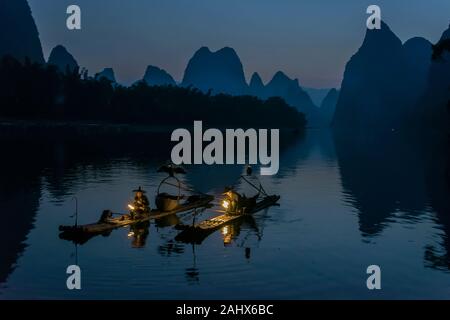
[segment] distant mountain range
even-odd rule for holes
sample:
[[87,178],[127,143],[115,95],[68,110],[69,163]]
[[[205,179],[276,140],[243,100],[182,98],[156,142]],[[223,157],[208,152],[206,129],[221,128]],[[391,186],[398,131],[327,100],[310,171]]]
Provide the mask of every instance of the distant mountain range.
[[[333,89],[319,89],[303,88],[297,79],[292,79],[279,70],[268,83],[264,84],[257,72],[253,74],[249,83],[247,83],[242,62],[234,49],[226,47],[214,52],[205,46],[196,51],[188,63],[181,83],[177,84],[172,76],[164,70],[152,65],[148,66],[142,80],[152,86],[179,85],[185,87],[192,87],[213,95],[223,93],[233,95],[253,95],[265,100],[271,97],[281,97],[290,105],[305,113],[309,126],[323,126],[332,123],[336,130],[367,130],[367,128],[379,128],[383,130],[394,130],[426,123],[438,127],[446,125],[448,119],[447,104],[450,99],[450,54],[445,53],[443,59],[432,61],[432,45],[428,40],[416,37],[402,43],[386,23],[382,21],[381,29],[367,30],[362,45],[347,63],[340,91]],[[38,32],[26,0],[0,1],[0,27],[4,30],[14,30],[14,32],[1,32],[0,37],[0,56],[10,54],[23,61],[27,56],[33,62],[45,63]],[[48,64],[54,65],[62,72],[78,68],[77,60],[60,44],[54,48],[49,57]],[[112,68],[107,68],[93,77],[98,79],[104,77],[115,83],[116,79]],[[441,40],[450,39],[450,28],[443,33]]]
[[339,98],[339,91],[335,89],[330,89],[324,98],[321,103],[320,108],[322,115],[324,118],[325,123],[330,124],[331,124],[335,113],[335,109]]
[[257,73],[253,73],[247,93],[258,97],[262,99],[265,99],[276,96],[281,97],[289,104],[295,107],[300,111],[306,114],[308,122],[310,126],[320,126],[325,125],[323,117],[319,108],[315,106],[310,97],[301,87],[299,84],[298,79],[291,79],[281,71],[278,71],[269,82],[265,86],[262,82],[260,77]]
[[26,56],[33,62],[44,64],[44,58],[41,44],[37,28],[31,13],[31,10],[26,0],[0,0],[0,56],[11,55],[24,62]]
[[320,126],[327,125],[325,118],[322,114],[321,109],[316,106],[308,94],[299,84],[298,79],[291,79],[282,72],[278,70],[268,84],[264,85],[258,73],[253,74],[249,84],[247,84],[242,64],[239,57],[233,48],[226,47],[215,52],[210,51],[208,47],[201,47],[194,55],[189,62],[184,75],[182,83],[183,86],[191,86],[199,89],[204,92],[211,92],[212,94],[223,93],[234,95],[253,95],[265,100],[271,97],[281,97],[289,104],[295,107],[300,111],[306,114],[309,126]]
[[211,90],[212,94],[221,93],[226,93],[234,95],[241,95],[246,93],[248,87],[246,82],[242,64],[234,49],[227,47],[221,49],[215,52],[211,52],[208,47],[202,47],[193,55],[188,64],[185,71],[182,83],[183,86],[193,86],[205,92]]
[[147,67],[143,80],[150,86],[155,85],[162,86],[167,85],[171,85],[175,86],[177,84],[176,83],[172,76],[168,73],[166,71],[154,66],[151,65]]
[[[426,118],[445,119],[446,105],[449,99],[450,73],[450,60],[432,62],[432,44],[424,38],[412,38],[403,44],[386,23],[382,22],[380,30],[367,30],[363,44],[346,65],[343,81],[332,125],[338,130],[366,131],[369,129],[394,130],[423,124]],[[449,37],[450,31],[446,30],[441,38]]]
[[77,62],[74,57],[70,54],[64,46],[60,45],[57,45],[51,52],[47,63],[50,65],[53,65],[57,67],[59,71],[63,72],[70,71],[68,72],[72,72],[75,70],[79,67]]
[[[180,85],[186,87],[194,87],[206,93],[216,94],[223,93],[233,95],[253,95],[265,100],[271,97],[280,97],[306,115],[310,126],[322,126],[327,124],[320,108],[315,105],[308,94],[300,86],[297,79],[291,79],[282,72],[277,72],[268,84],[264,85],[257,72],[253,75],[249,85],[246,82],[242,64],[235,50],[227,47],[212,53],[207,47],[202,47],[193,55],[188,64],[182,81]],[[149,65],[146,70],[142,80],[151,86],[164,86],[168,85],[177,86],[176,82],[168,72],[155,66]],[[49,63],[56,65],[61,70],[65,70],[67,66],[71,69],[78,65],[69,52],[63,46],[57,46],[50,56]],[[110,67],[95,75],[94,79],[106,78],[115,83],[114,72]]]
[[306,91],[311,98],[311,99],[316,106],[320,106],[327,95],[333,88],[318,88],[302,87],[304,91]]
[[[442,57],[436,60],[431,63],[427,77],[426,88],[425,93],[419,103],[420,112],[421,111],[425,113],[425,121],[428,126],[436,128],[449,127],[450,89],[450,52],[445,52],[444,50]],[[440,41],[450,40],[450,26],[441,36]]]
[[[306,114],[308,122],[311,126],[325,125],[324,119],[327,117],[322,116],[321,111],[312,101],[307,92],[302,89],[299,84],[297,79],[290,79],[281,71],[277,72],[268,84],[264,85],[260,77],[257,73],[253,74],[249,85],[246,81],[243,66],[239,57],[233,48],[225,47],[213,53],[208,47],[203,47],[194,53],[187,66],[182,81],[180,85],[186,87],[194,87],[205,93],[217,94],[222,93],[233,95],[253,95],[265,100],[271,97],[278,96],[283,98],[289,104],[295,107],[300,111]],[[172,76],[164,70],[154,66],[148,66],[143,79],[149,85],[177,85]]]
[[[270,97],[277,96],[282,98],[289,104],[295,107],[300,111],[305,113],[310,126],[325,125],[320,109],[315,105],[306,91],[301,88],[297,79],[291,79],[281,72],[277,72],[268,84],[264,85],[256,73],[251,82],[247,84],[242,63],[234,49],[226,47],[214,52],[206,47],[201,47],[189,61],[182,80],[180,86],[196,88],[206,93],[215,94],[223,93],[233,95],[255,95],[264,100]],[[38,63],[44,63],[41,45],[36,27],[26,0],[18,1],[1,1],[0,6],[0,22],[4,30],[15,29],[17,33],[1,33],[5,39],[1,39],[0,55],[9,54],[22,59],[27,56]],[[79,67],[78,63],[65,47],[58,45],[52,51],[49,57],[48,64],[55,65],[61,72],[72,71]],[[177,85],[172,76],[163,69],[149,65],[141,81],[145,81],[149,85],[154,86]],[[114,72],[110,67],[94,75],[94,79],[106,78],[116,83]],[[21,17],[16,16],[17,11]]]
[[108,80],[113,83],[116,83],[116,79],[115,74],[113,68],[104,68],[102,71],[96,74],[95,75],[95,79],[99,80],[103,78]]

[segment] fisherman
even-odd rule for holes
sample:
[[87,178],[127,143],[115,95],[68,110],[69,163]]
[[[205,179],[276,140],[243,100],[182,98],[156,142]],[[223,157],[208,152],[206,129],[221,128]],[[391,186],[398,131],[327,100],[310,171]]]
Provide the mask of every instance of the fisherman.
[[242,202],[242,196],[238,193],[231,187],[226,187],[223,194],[224,195],[228,198],[224,200],[223,205],[229,214],[230,213],[238,213],[240,210],[240,205]]
[[151,209],[150,208],[148,199],[145,195],[145,191],[139,186],[138,190],[133,190],[134,193],[135,191],[135,196],[131,212],[131,218],[134,219],[138,219],[142,217],[144,215],[149,214]]
[[226,187],[223,194],[227,197],[222,204],[228,213],[233,214],[243,214],[253,209],[261,193],[266,194],[261,184],[256,177],[256,182],[253,182],[248,179],[252,177],[253,170],[249,165],[246,168],[246,177],[241,175],[241,179],[242,179],[250,186],[258,191],[257,194],[251,197],[248,197],[244,194],[239,194],[238,192],[234,191],[232,187]]

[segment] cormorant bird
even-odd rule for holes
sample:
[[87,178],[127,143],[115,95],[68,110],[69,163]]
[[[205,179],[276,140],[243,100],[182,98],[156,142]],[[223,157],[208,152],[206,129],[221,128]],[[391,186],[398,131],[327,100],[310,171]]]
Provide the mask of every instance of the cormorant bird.
[[186,174],[186,171],[182,167],[172,164],[168,164],[160,167],[157,171],[158,172],[165,172],[169,174],[169,176],[173,177],[176,174]]

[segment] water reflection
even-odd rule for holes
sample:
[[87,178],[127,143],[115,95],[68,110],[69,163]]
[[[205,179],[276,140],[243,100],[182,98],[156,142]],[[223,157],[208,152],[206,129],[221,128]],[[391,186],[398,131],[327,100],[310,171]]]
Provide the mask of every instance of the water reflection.
[[146,243],[149,233],[150,221],[145,221],[147,222],[141,222],[130,226],[130,231],[128,235],[132,238],[132,243],[131,243],[133,248],[141,248],[145,247]]
[[[242,242],[243,244],[251,233],[252,234],[256,235],[259,242],[261,239],[257,222],[254,217],[250,216],[246,216],[241,220],[239,220],[232,223],[224,226],[221,230],[224,245],[231,245],[233,241],[237,240],[243,229],[247,232],[247,235],[243,237]],[[247,258],[251,258],[250,257],[249,253]],[[238,244],[238,246],[242,246],[242,244]]]
[[438,248],[434,245],[426,245],[424,256],[425,263],[428,267],[449,270],[450,266],[450,243],[448,239],[450,234],[450,213],[448,168],[449,158],[446,140],[438,137],[429,137],[405,135],[396,132],[392,132],[383,136],[335,136],[335,141],[340,172],[346,201],[357,210],[359,221],[359,228],[362,236],[370,238],[381,234],[383,230],[398,219],[402,219],[407,223],[413,223],[420,222],[420,217],[431,210],[434,212],[435,221],[443,231],[442,240],[442,248]]
[[450,181],[450,156],[448,153],[439,151],[446,147],[450,152],[450,146],[448,141],[437,141],[429,144],[429,150],[426,154],[426,178],[427,194],[431,208],[436,213],[436,222],[440,225],[443,232],[441,242],[442,249],[432,245],[427,246],[425,252],[425,260],[428,267],[435,268],[441,270],[450,271]]
[[184,253],[185,250],[184,245],[180,244],[175,241],[171,239],[167,241],[163,244],[159,246],[158,247],[158,252],[160,255],[168,257],[168,256],[177,255]]
[[39,200],[42,194],[41,173],[44,161],[43,159],[36,159],[36,161],[30,161],[35,155],[40,153],[41,149],[37,146],[28,147],[19,141],[1,140],[0,142],[3,151],[0,160],[0,211],[3,221],[0,225],[0,284],[6,281],[9,275],[14,269],[18,259],[27,246],[24,243],[29,232],[33,227],[34,220],[39,204]]
[[189,229],[181,231],[175,238],[176,241],[184,243],[196,244],[200,244],[211,235],[217,232],[221,234],[223,243],[226,246],[231,244],[234,240],[238,238],[241,233],[241,229],[244,227],[246,231],[253,231],[253,233],[257,235],[259,241],[261,237],[259,231],[257,223],[254,217],[245,215],[229,223],[225,224],[218,229],[195,230],[193,231]]
[[173,215],[165,216],[165,217],[158,219],[155,220],[155,225],[156,223],[157,228],[162,228],[174,226],[180,224],[180,217],[181,217],[187,214],[188,213],[179,213],[181,214]]
[[[234,287],[246,282],[247,297],[264,297],[261,282],[274,295],[281,298],[298,297],[298,288],[312,279],[321,284],[316,274],[323,274],[339,283],[354,283],[353,275],[328,274],[330,265],[336,263],[337,268],[346,268],[346,263],[359,265],[372,260],[370,254],[380,241],[386,246],[376,254],[388,260],[391,245],[407,251],[412,247],[420,253],[420,263],[406,254],[398,258],[407,270],[414,269],[409,278],[420,279],[424,273],[431,279],[450,270],[450,212],[447,147],[443,141],[408,137],[393,133],[383,137],[333,137],[329,131],[309,132],[305,136],[289,135],[282,139],[279,175],[261,178],[268,192],[281,194],[281,207],[267,210],[227,225],[213,233],[204,234],[197,238],[180,238],[176,225],[194,223],[192,212],[169,216],[152,222],[120,229],[97,238],[83,240],[81,263],[95,273],[99,266],[107,265],[107,269],[96,275],[101,279],[115,279],[125,287],[120,297],[130,298],[154,288],[156,297],[181,298],[188,292],[207,299],[208,283],[223,286],[223,293],[236,294]],[[60,283],[51,277],[74,259],[61,259],[79,248],[57,238],[57,225],[72,222],[73,207],[72,196],[80,196],[80,222],[87,223],[95,221],[104,208],[122,212],[134,187],[141,185],[153,195],[162,176],[155,171],[166,160],[171,148],[167,134],[149,135],[105,137],[43,136],[33,139],[5,138],[1,140],[3,150],[8,150],[0,159],[0,209],[9,222],[0,224],[0,281],[4,293],[16,297],[28,297],[25,290],[8,290],[8,286],[19,288],[33,282],[27,276],[37,272],[42,281],[34,295],[64,296]],[[238,179],[245,169],[241,166],[188,166],[183,182],[196,189],[218,196],[228,184],[245,193],[245,185]],[[115,294],[103,281],[92,282],[94,288],[86,297],[98,297]],[[138,285],[126,288],[127,278],[120,273],[131,265],[136,265]],[[402,227],[419,230],[410,247],[406,246]],[[218,214],[209,210],[197,212],[196,222]],[[327,297],[334,297],[336,292],[326,286],[321,290],[310,290],[309,294],[328,292]],[[37,259],[48,252],[57,252],[47,264]],[[43,264],[41,273],[33,266],[38,262]],[[326,259],[334,254],[339,256],[337,260]],[[409,292],[409,284],[405,284],[403,292]],[[360,291],[354,290],[352,294],[359,297]],[[440,278],[434,283],[440,283],[447,278]],[[186,289],[182,284],[195,285]],[[287,281],[276,282],[281,277]]]
[[188,268],[186,268],[185,273],[187,282],[190,284],[198,284],[200,281],[200,272],[198,268],[197,267],[197,261],[195,249],[196,246],[193,242],[192,247],[192,255],[193,259],[192,266]]
[[336,147],[342,181],[342,185],[347,196],[346,200],[358,211],[360,230],[363,236],[373,236],[379,234],[391,221],[392,216],[400,212],[404,215],[408,215],[410,219],[424,211],[427,203],[423,153],[422,146],[409,142],[406,137],[402,137],[394,133],[382,137],[378,136],[336,137]]
[[[214,233],[219,233],[224,246],[231,246],[234,242],[238,240],[239,236],[242,232],[246,233],[235,247],[241,248],[244,247],[244,257],[248,262],[251,258],[251,248],[245,246],[248,239],[251,235],[256,235],[258,241],[261,241],[262,236],[259,231],[257,222],[255,218],[251,216],[245,216],[243,218],[224,225],[220,229],[205,233],[198,234],[198,237],[180,237],[179,233],[176,239],[176,242],[170,242],[171,247],[178,243],[180,253],[184,252],[183,248],[190,245],[192,249],[192,266],[188,267],[185,271],[187,282],[190,284],[200,284],[200,267],[197,262],[196,249],[209,236]],[[260,217],[260,219],[264,219],[264,217]],[[184,242],[184,245],[179,244]],[[265,210],[267,213],[268,209]]]

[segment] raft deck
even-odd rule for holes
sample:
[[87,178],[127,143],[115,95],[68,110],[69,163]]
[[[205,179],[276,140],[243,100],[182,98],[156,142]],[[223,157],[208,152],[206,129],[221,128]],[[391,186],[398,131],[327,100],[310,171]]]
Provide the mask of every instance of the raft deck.
[[184,203],[175,209],[170,211],[162,211],[154,209],[149,214],[138,219],[131,219],[130,214],[119,214],[117,217],[105,219],[107,221],[77,226],[60,226],[58,230],[62,231],[60,237],[64,239],[70,239],[72,235],[87,234],[102,234],[117,228],[144,222],[149,221],[154,219],[158,219],[178,213],[191,210],[193,209],[207,206],[215,197],[208,195],[203,195],[198,200]]
[[255,207],[251,210],[243,214],[225,214],[208,219],[201,222],[192,226],[179,226],[177,227],[184,230],[181,233],[177,235],[176,240],[184,242],[197,242],[202,240],[208,235],[212,233],[223,226],[231,223],[237,220],[255,213],[271,206],[276,205],[281,196],[275,195],[270,195],[272,196],[267,196],[262,200],[257,203]]

